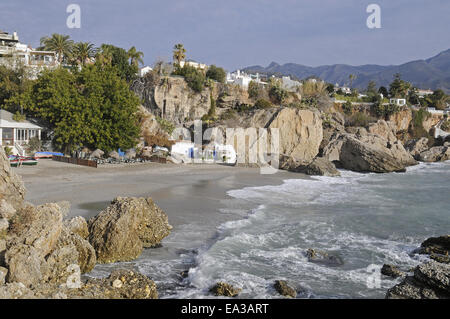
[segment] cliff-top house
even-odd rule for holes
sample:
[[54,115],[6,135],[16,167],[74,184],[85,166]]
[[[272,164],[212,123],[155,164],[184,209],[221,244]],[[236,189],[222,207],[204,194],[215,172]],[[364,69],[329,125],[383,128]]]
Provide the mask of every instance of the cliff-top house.
[[24,65],[28,69],[30,78],[36,78],[38,74],[44,67],[53,68],[58,66],[58,62],[56,57],[56,53],[51,51],[42,51],[36,50],[25,44],[20,43],[17,33],[10,34],[6,32],[0,31],[0,64],[16,67],[20,63]]

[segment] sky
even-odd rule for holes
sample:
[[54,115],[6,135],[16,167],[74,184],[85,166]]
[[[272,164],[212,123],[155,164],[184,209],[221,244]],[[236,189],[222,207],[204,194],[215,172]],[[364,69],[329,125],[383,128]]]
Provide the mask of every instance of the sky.
[[[392,65],[430,57],[450,48],[450,0],[444,0],[219,0],[7,0],[0,0],[0,30],[12,33],[17,30],[21,42],[37,47],[41,37],[57,33],[66,34],[76,41],[89,41],[98,46],[103,43],[109,43],[127,49],[132,46],[143,52],[145,65],[152,65],[157,59],[172,60],[173,44],[183,43],[187,51],[187,58],[201,62],[221,66],[230,71],[252,65],[266,66],[273,61],[281,64],[294,63],[313,66],[343,63],[352,65],[371,64]],[[381,28],[369,29],[365,23],[369,15],[366,11],[368,4],[378,4],[381,9]],[[81,28],[69,29],[65,23],[69,15],[66,11],[69,4],[78,4],[81,9]]]

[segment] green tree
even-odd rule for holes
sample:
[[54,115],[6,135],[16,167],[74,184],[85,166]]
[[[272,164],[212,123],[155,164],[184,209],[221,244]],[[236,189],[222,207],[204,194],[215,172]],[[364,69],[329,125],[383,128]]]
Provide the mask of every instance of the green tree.
[[449,98],[444,92],[443,90],[439,89],[437,90],[435,90],[431,96],[430,94],[430,98],[432,106],[439,110],[443,110],[446,108],[446,104]]
[[130,60],[130,64],[135,66],[138,67],[139,65],[144,63],[143,61],[144,53],[140,51],[137,51],[137,50],[133,45],[128,51],[127,53]]
[[69,58],[70,58],[74,44],[73,40],[70,40],[70,36],[53,33],[51,37],[44,37],[40,39],[41,49],[49,51],[53,51],[57,53],[58,61],[61,63]]
[[367,97],[368,95],[369,100],[373,102],[377,100],[377,98],[379,95],[379,93],[378,93],[375,81],[370,81],[368,84],[366,91]]
[[378,91],[378,93],[382,94],[384,98],[387,98],[389,95],[389,93],[387,89],[385,88],[387,87],[381,86]]
[[174,46],[173,53],[173,58],[174,62],[179,65],[181,61],[183,61],[186,57],[186,49],[185,49],[183,44],[177,44]]
[[93,149],[98,148],[108,151],[119,148],[125,149],[133,147],[136,143],[139,131],[136,113],[140,100],[131,92],[127,83],[117,75],[117,69],[111,66],[88,65],[79,72],[75,70],[69,71],[61,68],[54,70],[45,70],[32,86],[26,93],[30,102],[24,106],[27,110],[46,121],[54,133],[53,144],[67,153],[77,148],[85,146]]
[[79,42],[74,44],[72,52],[72,58],[74,62],[78,65],[80,65],[85,66],[88,61],[92,58],[95,57],[97,50],[92,43],[86,42]]
[[115,68],[119,76],[129,82],[133,81],[137,76],[138,69],[137,65],[131,64],[129,62],[129,57],[128,53],[125,49],[117,47],[113,45],[107,44],[102,44],[97,54],[97,59],[96,63],[102,66],[111,66]]
[[391,97],[398,98],[404,98],[407,96],[408,92],[411,87],[411,84],[401,79],[401,75],[397,72],[394,76],[394,80],[393,81],[390,85],[389,93]]
[[352,74],[349,75],[350,85],[350,87],[351,89],[353,85],[353,81],[356,79],[356,75]]
[[254,81],[250,81],[247,90],[249,97],[253,99],[257,99],[260,97],[262,90],[261,86],[256,82]]
[[25,101],[14,97],[21,95],[27,91],[32,82],[29,78],[26,70],[23,65],[18,64],[18,67],[10,68],[4,65],[0,65],[0,107],[8,110],[13,113],[15,113],[18,111],[22,112],[22,105]]
[[216,65],[211,65],[208,69],[206,73],[206,77],[216,81],[220,83],[224,83],[226,79],[226,73],[224,69],[220,67],[214,66]]

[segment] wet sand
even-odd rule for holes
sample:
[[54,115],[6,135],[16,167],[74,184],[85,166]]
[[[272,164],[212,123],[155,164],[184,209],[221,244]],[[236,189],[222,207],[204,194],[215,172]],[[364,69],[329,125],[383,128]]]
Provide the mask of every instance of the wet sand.
[[253,168],[234,167],[221,165],[183,165],[148,163],[108,165],[103,165],[98,168],[93,168],[57,162],[50,160],[40,160],[38,166],[16,168],[15,170],[22,178],[27,189],[26,200],[36,205],[49,202],[68,201],[72,204],[71,212],[68,217],[82,216],[88,219],[97,214],[108,205],[113,198],[120,196],[152,197],[155,202],[168,214],[170,223],[175,226],[203,217],[218,210],[221,200],[227,198],[226,191],[233,189],[237,189],[249,186],[256,186],[281,184],[284,179],[299,178],[303,175],[282,171],[269,175],[261,175],[259,169]]

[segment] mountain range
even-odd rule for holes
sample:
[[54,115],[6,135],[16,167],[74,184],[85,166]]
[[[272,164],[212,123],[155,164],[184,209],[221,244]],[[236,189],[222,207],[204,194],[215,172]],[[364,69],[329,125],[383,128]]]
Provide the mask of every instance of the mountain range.
[[246,72],[253,73],[257,72],[270,75],[277,74],[294,76],[301,80],[310,77],[317,77],[327,82],[334,84],[339,84],[340,86],[349,85],[349,74],[357,75],[352,86],[359,89],[365,89],[370,80],[376,81],[377,86],[383,86],[388,87],[396,73],[400,73],[403,80],[409,81],[416,87],[423,89],[441,89],[450,95],[450,49],[440,53],[435,56],[425,60],[419,60],[413,61],[399,65],[384,66],[372,64],[357,66],[342,64],[327,65],[315,67],[311,67],[299,64],[292,63],[288,63],[281,65],[275,62],[270,63],[267,67],[257,66],[252,66],[241,69]]

